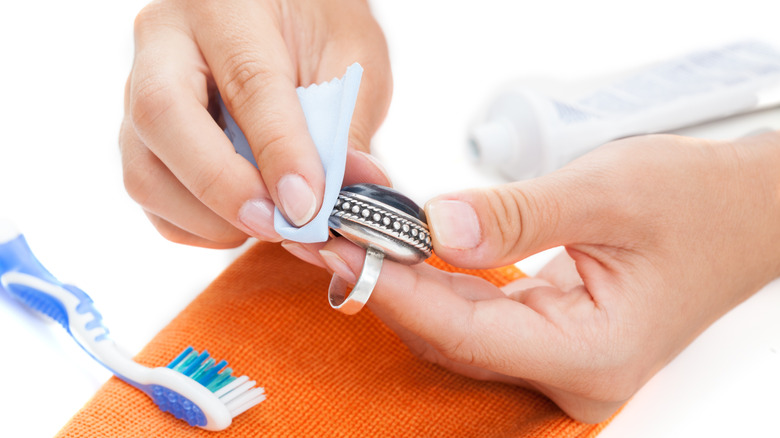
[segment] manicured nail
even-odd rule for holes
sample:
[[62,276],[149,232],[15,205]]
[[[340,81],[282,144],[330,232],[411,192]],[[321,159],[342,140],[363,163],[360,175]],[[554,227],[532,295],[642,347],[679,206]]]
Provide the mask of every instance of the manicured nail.
[[299,227],[305,224],[311,220],[316,212],[317,200],[313,191],[307,182],[300,175],[294,174],[288,174],[281,178],[277,185],[278,194],[282,209],[287,217],[294,225]]
[[465,202],[454,200],[436,200],[427,205],[427,215],[429,226],[436,242],[445,247],[455,249],[471,249],[479,245],[481,241],[481,230],[478,217],[472,206]]
[[326,250],[320,250],[319,252],[326,265],[337,275],[350,284],[355,284],[357,280],[356,276],[352,271],[344,260],[334,252]]
[[282,247],[296,257],[306,262],[320,267],[325,268],[325,265],[323,261],[319,256],[308,250],[301,244],[296,242],[284,240],[281,244]]
[[274,229],[273,221],[274,205],[272,201],[268,199],[259,198],[246,201],[239,210],[238,217],[239,221],[252,231],[252,234],[262,240],[271,241],[279,241],[280,237]]

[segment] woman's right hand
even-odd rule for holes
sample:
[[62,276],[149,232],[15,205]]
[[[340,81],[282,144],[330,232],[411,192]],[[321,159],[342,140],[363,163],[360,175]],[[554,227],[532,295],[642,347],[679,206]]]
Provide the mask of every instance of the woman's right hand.
[[[290,222],[300,227],[311,220],[320,208],[324,189],[324,173],[297,97],[296,88],[342,76],[347,66],[358,61],[365,69],[350,131],[346,183],[362,181],[390,185],[385,173],[369,154],[369,141],[385,117],[393,88],[386,41],[365,0],[282,1],[278,0],[202,1],[164,0],[151,3],[138,15],[135,25],[135,57],[125,90],[125,113],[119,138],[126,189],[162,235],[172,241],[192,245],[219,248],[238,246],[249,236],[271,241],[280,239],[273,227],[273,208],[277,205]],[[217,92],[247,138],[259,166],[259,171],[236,153],[218,123]]]

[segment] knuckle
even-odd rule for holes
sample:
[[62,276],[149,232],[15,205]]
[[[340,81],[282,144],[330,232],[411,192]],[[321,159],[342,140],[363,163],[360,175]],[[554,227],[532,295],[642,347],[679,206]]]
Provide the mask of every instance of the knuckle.
[[541,241],[545,241],[549,236],[553,235],[561,222],[561,214],[562,208],[557,197],[553,196],[545,189],[535,188],[532,195],[521,187],[516,185],[512,185],[500,192],[500,202],[507,216],[511,218],[502,230],[501,236],[503,243],[503,254],[511,254],[519,248],[536,247]]
[[150,27],[154,26],[158,23],[163,12],[163,8],[160,1],[153,1],[140,10],[134,21],[134,33],[137,35],[143,35]]
[[152,223],[159,234],[166,239],[174,243],[187,245],[220,249],[234,248],[239,246],[245,242],[248,236],[235,229],[229,230],[227,226],[225,231],[214,231],[213,235],[206,234],[202,235],[194,234],[188,231],[166,221],[155,218]]
[[132,79],[132,74],[129,74],[125,82],[123,97],[123,101],[124,107],[123,107],[125,114],[125,118],[127,117],[129,110],[130,97],[131,93]]
[[225,225],[216,230],[212,230],[211,234],[205,237],[214,242],[223,248],[234,248],[243,244],[248,238],[246,234],[229,224],[225,224]]
[[144,154],[137,154],[135,157],[123,163],[123,183],[126,191],[132,200],[142,206],[148,205],[149,197],[154,193],[153,187],[155,186],[153,172],[153,168],[152,164],[148,158],[142,158]]
[[485,360],[484,349],[479,340],[474,335],[475,332],[474,327],[475,322],[474,318],[475,310],[474,303],[467,316],[463,322],[459,324],[462,329],[452,333],[447,339],[442,341],[436,347],[443,357],[450,361],[471,366],[485,366]]
[[533,235],[534,230],[529,229],[530,225],[527,212],[530,200],[523,191],[513,186],[509,186],[487,191],[484,199],[490,212],[485,225],[493,248],[497,248],[497,252],[503,255],[511,254],[524,243],[525,236]]
[[138,14],[136,15],[133,28],[136,35],[144,32],[150,22],[153,21],[153,18],[156,14],[156,7],[155,3],[150,3],[140,10]]
[[490,342],[490,340],[478,339],[473,335],[466,335],[454,340],[447,344],[438,346],[439,351],[443,357],[450,361],[472,367],[483,369],[506,369],[508,365],[502,357],[502,355],[497,353],[502,347]]
[[156,216],[148,215],[152,224],[160,235],[167,240],[174,243],[188,245],[193,245],[193,236],[187,232],[164,220]]
[[470,343],[466,342],[466,339],[460,338],[449,343],[440,345],[439,347],[439,351],[444,358],[453,362],[468,365],[476,365],[476,356],[472,348],[470,348]]
[[207,205],[211,204],[210,200],[218,200],[220,191],[219,188],[225,169],[224,167],[214,167],[207,165],[201,168],[196,174],[192,181],[191,187],[189,188],[192,194]]
[[188,244],[187,235],[179,229],[161,221],[152,221],[153,225],[159,234],[165,239],[174,243],[183,244]]
[[134,126],[141,131],[147,130],[154,126],[156,120],[173,106],[175,101],[170,83],[157,75],[152,75],[133,84],[131,88],[131,94],[130,115]]
[[242,108],[252,101],[258,92],[263,89],[264,85],[268,84],[272,74],[262,63],[254,53],[241,47],[227,56],[222,69],[224,80],[221,92],[226,103],[233,110]]
[[350,129],[349,138],[349,142],[352,147],[363,152],[370,153],[370,144],[373,131],[367,127],[365,122],[361,119],[353,119]]
[[290,149],[286,146],[288,142],[287,137],[280,134],[269,136],[271,133],[283,131],[270,128],[265,131],[266,138],[261,139],[261,145],[256,157],[257,162],[263,171],[277,167],[279,162],[286,160],[291,158]]

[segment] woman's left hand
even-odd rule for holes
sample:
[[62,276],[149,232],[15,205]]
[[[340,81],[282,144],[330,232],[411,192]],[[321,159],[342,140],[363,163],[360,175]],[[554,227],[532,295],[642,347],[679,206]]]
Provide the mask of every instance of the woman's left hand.
[[[715,142],[672,136],[634,137],[606,145],[548,176],[489,189],[462,192],[435,198],[426,208],[434,239],[435,252],[448,263],[465,268],[490,268],[510,264],[549,247],[564,246],[566,250],[533,278],[525,278],[500,288],[473,276],[445,273],[425,264],[407,266],[387,261],[368,305],[418,356],[468,376],[517,384],[544,393],[575,419],[594,423],[608,418],[654,375],[715,320],[780,274],[780,133],[735,142]],[[362,267],[364,252],[342,238],[329,242],[321,253],[330,270],[353,284]]]

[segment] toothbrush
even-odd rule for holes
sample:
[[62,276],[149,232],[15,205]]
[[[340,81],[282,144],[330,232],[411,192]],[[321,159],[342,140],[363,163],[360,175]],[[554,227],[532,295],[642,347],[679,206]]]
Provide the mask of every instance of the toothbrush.
[[190,346],[165,367],[149,368],[134,362],[109,336],[109,331],[103,324],[102,317],[87,294],[77,287],[62,283],[49,273],[35,257],[22,234],[11,224],[0,219],[0,286],[29,307],[57,321],[88,354],[119,378],[146,393],[164,412],[168,412],[191,425],[214,431],[222,430],[230,425],[233,418],[264,400],[265,392],[246,376],[236,378],[224,360],[217,362],[204,350],[201,354]]

